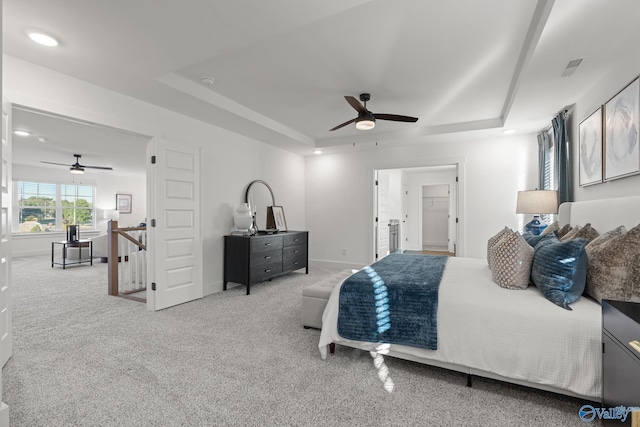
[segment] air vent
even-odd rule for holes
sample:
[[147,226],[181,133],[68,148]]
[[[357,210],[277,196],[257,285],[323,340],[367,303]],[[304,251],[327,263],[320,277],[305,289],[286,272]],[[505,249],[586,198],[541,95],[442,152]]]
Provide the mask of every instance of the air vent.
[[572,75],[581,63],[583,61],[583,57],[578,59],[574,59],[570,61],[569,62],[564,70],[561,75],[563,77],[567,77]]

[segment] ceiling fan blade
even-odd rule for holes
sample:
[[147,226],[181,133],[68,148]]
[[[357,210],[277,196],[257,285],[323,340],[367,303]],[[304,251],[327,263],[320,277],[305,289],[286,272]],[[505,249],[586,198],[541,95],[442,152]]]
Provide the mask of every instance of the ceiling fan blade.
[[360,113],[362,113],[366,112],[366,110],[362,104],[355,98],[351,96],[343,96],[346,100],[354,109]]
[[103,169],[104,170],[113,170],[113,168],[111,167],[92,166],[81,165],[78,165],[82,168]]
[[356,121],[356,118],[354,118],[335,127],[329,130],[332,131],[333,131],[341,128],[347,125]]
[[45,161],[40,161],[43,163],[58,165],[65,166],[75,166],[73,165],[66,164],[60,163],[51,162]]
[[419,118],[413,117],[400,115],[390,114],[377,114],[377,113],[373,115],[376,119],[393,121],[408,122],[417,122]]

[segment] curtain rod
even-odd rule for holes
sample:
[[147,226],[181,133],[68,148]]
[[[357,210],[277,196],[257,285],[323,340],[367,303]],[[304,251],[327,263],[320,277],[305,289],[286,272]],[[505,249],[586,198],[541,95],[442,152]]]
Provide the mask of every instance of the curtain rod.
[[[560,114],[562,114],[565,116],[562,118],[566,119],[569,115],[569,110],[565,108],[565,109],[559,111],[553,116],[555,117]],[[553,128],[553,124],[552,124],[545,128],[544,128],[538,132],[538,134],[542,132],[548,132]]]

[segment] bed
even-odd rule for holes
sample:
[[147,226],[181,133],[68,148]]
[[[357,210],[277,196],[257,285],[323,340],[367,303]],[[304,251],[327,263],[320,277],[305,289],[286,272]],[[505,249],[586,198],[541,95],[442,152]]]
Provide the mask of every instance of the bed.
[[[466,373],[470,381],[472,375],[487,377],[600,402],[602,393],[601,352],[601,306],[596,300],[583,296],[571,304],[571,311],[551,303],[534,285],[522,290],[511,290],[496,285],[486,259],[450,258],[446,264],[439,287],[437,317],[437,349],[433,350],[398,344],[385,344],[345,339],[338,334],[339,298],[342,282],[334,288],[324,312],[319,348],[322,357],[326,358],[329,344],[335,343]],[[588,224],[603,233],[622,225],[630,230],[640,223],[640,195],[602,200],[567,203],[561,204],[558,217],[558,226]]]

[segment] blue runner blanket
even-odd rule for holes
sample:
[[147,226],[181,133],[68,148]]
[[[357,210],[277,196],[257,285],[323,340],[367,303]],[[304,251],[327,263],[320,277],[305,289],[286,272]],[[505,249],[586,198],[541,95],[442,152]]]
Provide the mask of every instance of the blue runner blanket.
[[437,314],[439,286],[448,257],[408,254],[390,254],[346,279],[340,290],[338,321],[338,334],[344,338],[352,340],[398,344],[419,347],[433,350],[437,350]]

